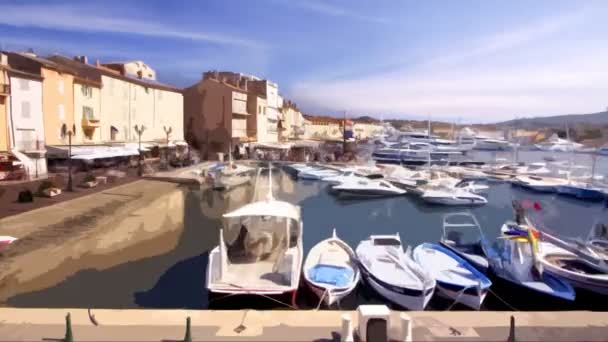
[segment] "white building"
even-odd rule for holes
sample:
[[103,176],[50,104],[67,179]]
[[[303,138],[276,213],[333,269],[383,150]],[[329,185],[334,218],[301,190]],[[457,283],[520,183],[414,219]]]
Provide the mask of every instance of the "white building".
[[42,106],[42,77],[36,75],[14,70],[8,72],[9,74],[11,99],[10,108],[8,112],[8,118],[9,140],[12,153],[23,163],[28,174],[31,178],[35,178],[43,176],[47,174],[44,128],[44,124]]

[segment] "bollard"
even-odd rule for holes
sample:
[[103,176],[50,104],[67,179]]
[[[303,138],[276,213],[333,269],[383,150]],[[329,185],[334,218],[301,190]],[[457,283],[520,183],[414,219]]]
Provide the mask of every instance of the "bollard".
[[341,317],[342,326],[341,329],[341,342],[352,342],[353,340],[353,332],[352,323],[351,319],[350,314],[343,314]]
[[405,342],[411,342],[412,340],[412,334],[413,324],[412,320],[410,316],[404,313],[400,313],[401,332],[401,336],[400,341]]
[[516,341],[515,334],[515,320],[514,316],[511,316],[510,319],[510,326],[509,335],[507,341],[510,342],[514,342]]
[[71,323],[71,316],[69,312],[66,316],[65,321],[66,319],[66,329],[65,336],[63,340],[65,342],[73,342],[73,337]]

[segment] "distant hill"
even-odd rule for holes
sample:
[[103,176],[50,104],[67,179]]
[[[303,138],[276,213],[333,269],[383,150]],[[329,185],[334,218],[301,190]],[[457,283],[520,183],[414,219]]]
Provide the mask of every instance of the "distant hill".
[[497,123],[496,126],[506,126],[522,128],[563,128],[567,122],[570,125],[582,124],[587,125],[608,125],[608,111],[602,112],[588,114],[575,114],[529,118],[524,118]]

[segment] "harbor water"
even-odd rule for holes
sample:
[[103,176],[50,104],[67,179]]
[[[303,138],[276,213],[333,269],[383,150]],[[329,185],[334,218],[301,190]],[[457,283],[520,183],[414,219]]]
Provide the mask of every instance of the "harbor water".
[[[253,184],[223,192],[184,185],[183,228],[180,233],[176,247],[168,252],[164,250],[157,255],[134,261],[125,260],[122,264],[103,270],[88,269],[84,264],[79,272],[52,286],[38,291],[20,294],[8,299],[7,305],[17,307],[134,308],[153,308],[232,309],[236,308],[279,309],[285,306],[262,298],[230,299],[210,303],[205,287],[208,253],[218,242],[222,222],[221,215],[251,201],[255,191]],[[513,217],[511,204],[513,200],[529,200],[539,203],[542,209],[535,214],[547,227],[566,236],[584,238],[595,221],[606,215],[603,203],[587,202],[554,194],[535,193],[504,183],[491,184],[487,195],[489,203],[485,206],[470,208],[458,208],[429,205],[410,195],[389,198],[357,200],[339,200],[328,191],[328,185],[322,182],[297,180],[281,169],[276,169],[273,174],[274,191],[275,197],[301,206],[304,227],[303,240],[305,253],[316,243],[330,236],[334,227],[341,238],[355,248],[358,243],[372,234],[392,234],[398,231],[404,243],[413,247],[424,242],[437,242],[441,235],[443,215],[451,212],[470,211],[476,216],[487,238],[493,239],[498,235],[500,226]],[[498,310],[532,310],[538,308],[533,298],[517,301],[520,289],[501,285],[488,298],[483,309]],[[547,309],[570,309],[607,310],[597,302],[606,302],[604,298],[578,294],[575,304],[557,303]],[[351,309],[362,303],[380,303],[384,301],[362,285],[340,304],[342,309]],[[298,292],[298,304],[303,308],[315,308],[317,303],[309,292],[304,289]],[[547,153],[521,151],[519,161],[541,161]],[[608,175],[608,159],[600,157],[596,163],[596,174]],[[503,156],[489,153],[477,153],[476,159],[490,161],[497,157],[510,158],[510,153]],[[574,155],[574,163],[591,165],[591,156]],[[446,310],[450,303],[432,301],[430,308]],[[556,159],[567,160],[567,155],[563,154]]]

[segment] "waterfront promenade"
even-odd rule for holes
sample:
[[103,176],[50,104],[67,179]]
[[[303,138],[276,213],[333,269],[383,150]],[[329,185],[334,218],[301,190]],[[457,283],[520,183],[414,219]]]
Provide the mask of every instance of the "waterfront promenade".
[[[107,310],[95,309],[90,312],[98,325],[93,324],[86,309],[25,309],[1,308],[0,313],[0,341],[40,341],[44,339],[62,339],[65,333],[65,314],[71,313],[72,329],[75,341],[175,341],[184,339],[187,316],[191,318],[192,341],[339,341],[342,314],[350,314],[355,328],[357,323],[356,311],[263,311],[249,310],[227,311],[151,310]],[[514,315],[516,324],[515,335],[517,341],[605,341],[608,334],[608,315],[600,312],[574,311],[562,312],[445,312],[406,312],[413,320],[413,341],[506,341],[509,334],[510,315]],[[392,311],[389,326],[389,338],[394,340],[399,334],[399,312]]]

